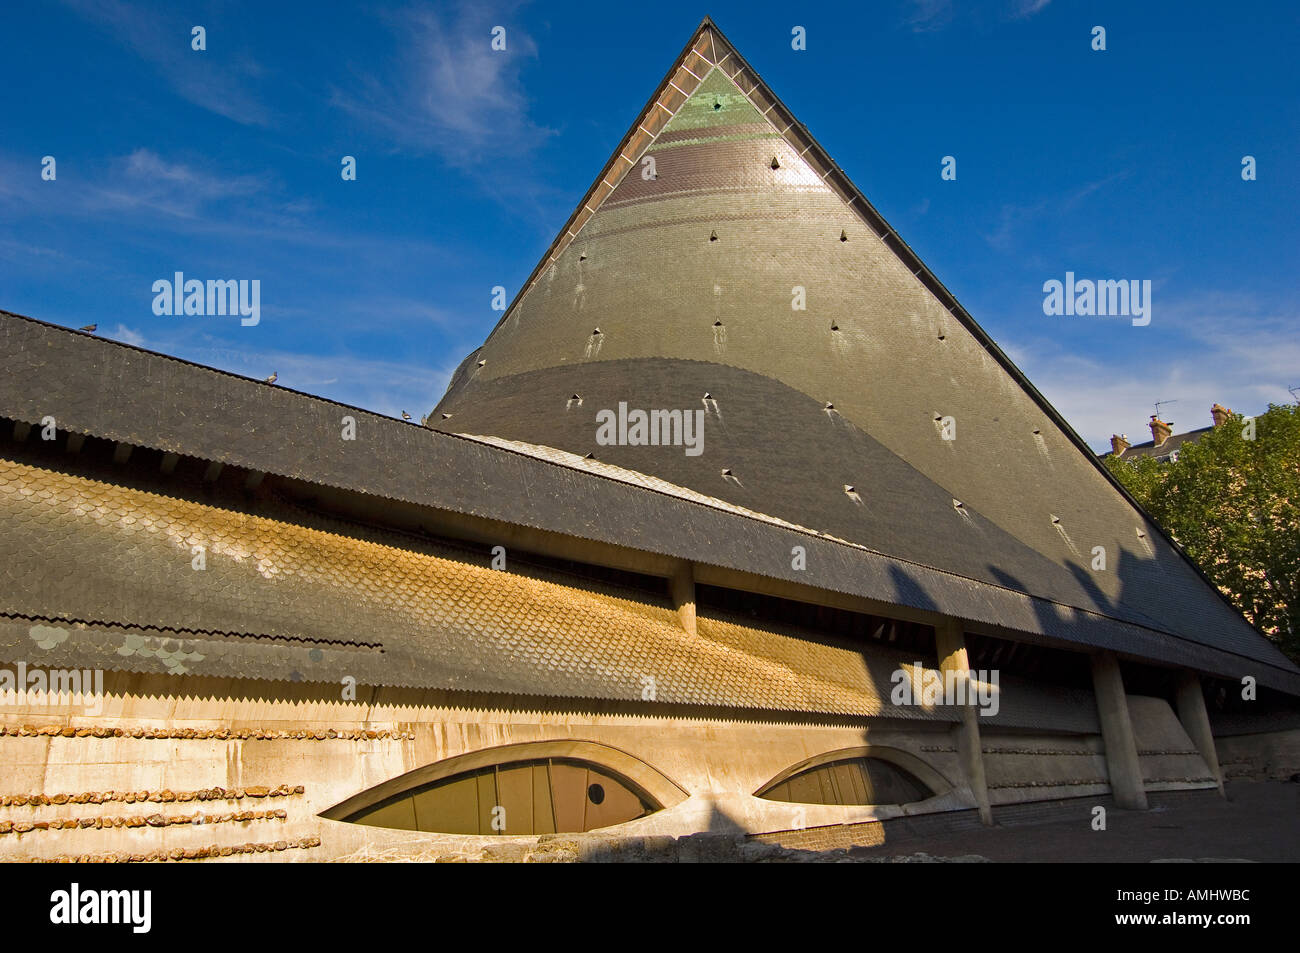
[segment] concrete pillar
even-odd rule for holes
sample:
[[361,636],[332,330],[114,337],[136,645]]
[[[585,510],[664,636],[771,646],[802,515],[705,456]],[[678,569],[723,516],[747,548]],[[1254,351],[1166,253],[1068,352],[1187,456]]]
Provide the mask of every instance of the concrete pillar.
[[962,695],[968,702],[961,707],[961,722],[954,730],[956,744],[968,785],[978,807],[982,823],[991,826],[993,822],[987,788],[978,721],[979,715],[969,683],[969,663],[961,622],[956,619],[945,619],[935,627],[936,646],[940,670],[947,682],[947,672],[953,671],[957,680],[963,684]]
[[677,611],[682,628],[692,636],[697,633],[695,595],[695,584],[692,563],[683,561],[670,579],[670,592],[673,603]]
[[1200,677],[1192,670],[1184,670],[1180,678],[1176,693],[1176,706],[1179,719],[1184,729],[1202,756],[1217,782],[1220,795],[1224,794],[1224,783],[1205,703]]
[[1099,714],[1112,793],[1117,806],[1128,809],[1144,810],[1148,807],[1137,748],[1118,660],[1112,652],[1101,652],[1090,657],[1095,699]]

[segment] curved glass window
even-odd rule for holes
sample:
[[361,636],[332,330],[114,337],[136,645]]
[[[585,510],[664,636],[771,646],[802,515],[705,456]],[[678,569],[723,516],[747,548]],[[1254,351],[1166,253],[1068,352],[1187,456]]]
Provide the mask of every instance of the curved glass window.
[[583,832],[622,823],[656,812],[661,807],[625,779],[589,763],[570,759],[540,759],[495,765],[458,774],[403,792],[347,816],[349,822],[413,831],[466,834],[533,834]]
[[873,805],[910,803],[930,797],[932,792],[911,773],[891,762],[870,756],[832,762],[807,769],[782,780],[759,793],[762,798],[793,803],[839,805]]

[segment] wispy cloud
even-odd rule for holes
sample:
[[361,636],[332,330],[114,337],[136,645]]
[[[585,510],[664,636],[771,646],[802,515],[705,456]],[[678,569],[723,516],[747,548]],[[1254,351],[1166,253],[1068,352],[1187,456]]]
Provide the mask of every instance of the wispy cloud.
[[254,378],[262,378],[276,371],[279,385],[395,417],[405,410],[418,420],[433,407],[443,392],[454,368],[433,369],[422,363],[359,357],[354,354],[311,354],[298,351],[199,346],[181,348],[184,358]]
[[904,23],[915,32],[928,32],[942,29],[952,21],[954,12],[952,0],[907,0],[904,16]]
[[235,346],[204,337],[197,338],[185,330],[160,329],[145,334],[122,323],[99,333],[108,338],[259,380],[276,372],[278,385],[395,417],[405,410],[418,420],[433,407],[445,389],[456,364],[436,368],[414,361],[361,357],[354,353],[315,353],[271,347]]
[[196,105],[241,124],[267,126],[275,118],[250,87],[264,74],[263,68],[247,53],[230,49],[235,37],[225,33],[218,44],[212,37],[207,50],[197,52],[191,48],[192,19],[186,19],[184,9],[165,5],[142,5],[119,0],[62,0],[68,7],[106,31],[115,39],[153,66],[179,96]]
[[115,328],[105,334],[104,336],[138,347],[143,347],[147,346],[143,335],[121,323],[118,323]]
[[[146,148],[128,154],[104,159],[77,176],[61,174],[56,182],[42,181],[33,162],[0,155],[0,209],[11,217],[38,216],[43,224],[62,222],[72,224],[88,220],[126,222],[143,228],[158,229],[189,237],[272,241],[277,246],[293,245],[338,250],[379,262],[390,261],[405,254],[448,255],[448,250],[424,239],[384,233],[368,234],[333,228],[319,221],[318,209],[311,200],[286,194],[285,186],[275,174],[263,172],[233,172],[201,157],[168,158]],[[0,244],[0,253],[9,257],[62,254],[13,242]]]
[[[348,90],[335,88],[331,102],[402,147],[436,153],[455,166],[466,166],[486,158],[514,157],[532,150],[552,133],[529,118],[529,102],[521,76],[525,63],[538,55],[535,43],[520,28],[512,27],[510,14],[520,3],[489,11],[464,1],[447,10],[414,6],[392,16],[392,27],[399,44],[395,67],[375,76],[370,65],[356,71]],[[506,51],[491,49],[493,26],[506,26]]]
[[1005,6],[998,10],[989,5],[990,10],[983,10],[978,7],[959,10],[953,0],[904,0],[903,24],[914,32],[920,33],[942,31],[960,18],[964,24],[1001,20],[1027,20],[1043,10],[1050,4],[1051,0],[1004,0]]
[[88,203],[90,208],[137,209],[182,218],[193,218],[211,204],[252,196],[265,188],[269,180],[263,175],[225,175],[200,169],[178,162],[169,162],[148,149],[139,149],[129,155],[112,163],[108,181],[92,190]]
[[1101,179],[1086,183],[1060,196],[1054,196],[1028,203],[1008,203],[1001,206],[997,227],[983,236],[988,244],[1001,252],[1014,250],[1026,230],[1047,219],[1055,219],[1078,208],[1089,196],[1113,183],[1127,178],[1131,173],[1127,170],[1121,170]]
[[1093,446],[1104,450],[1112,433],[1126,432],[1134,444],[1150,439],[1146,426],[1156,401],[1177,400],[1163,412],[1179,432],[1211,425],[1209,409],[1216,401],[1245,414],[1261,413],[1269,403],[1291,403],[1288,386],[1300,385],[1300,341],[1293,332],[1300,320],[1300,310],[1289,303],[1273,305],[1244,294],[1209,294],[1190,300],[1157,304],[1151,327],[1139,328],[1117,323],[1115,333],[1131,336],[1130,349],[1104,359],[1085,356],[1063,339],[1048,339],[1006,347],[1007,353],[1072,425]]
[[1042,10],[1050,4],[1051,0],[1013,0],[1012,4],[1011,17],[1014,19],[1028,19]]

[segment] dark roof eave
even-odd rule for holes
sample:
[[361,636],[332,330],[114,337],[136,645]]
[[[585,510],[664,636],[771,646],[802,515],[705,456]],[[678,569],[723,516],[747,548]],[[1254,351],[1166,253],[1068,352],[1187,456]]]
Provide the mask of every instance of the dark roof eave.
[[[31,319],[0,312],[0,342],[10,369],[0,380],[0,416],[35,423],[50,413],[63,429],[370,495],[548,531],[958,617],[1097,648],[1104,648],[1232,677],[1259,673],[1261,683],[1300,696],[1300,669],[1247,658],[1188,639],[879,554],[809,532],[793,529],[540,459]],[[339,439],[340,411],[357,416],[358,440],[349,444]],[[787,559],[792,541],[808,548],[808,571],[794,572]],[[165,407],[157,404],[158,387],[173,397]]]

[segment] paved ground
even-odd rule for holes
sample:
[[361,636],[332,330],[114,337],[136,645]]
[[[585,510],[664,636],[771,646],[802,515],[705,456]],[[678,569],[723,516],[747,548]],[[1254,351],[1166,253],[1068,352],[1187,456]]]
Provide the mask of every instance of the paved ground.
[[1300,783],[1239,781],[1228,783],[1226,800],[1218,797],[1151,796],[1153,807],[1144,813],[1108,808],[1106,831],[1092,831],[1089,804],[1064,807],[1052,819],[924,836],[893,837],[879,847],[850,849],[849,854],[857,859],[924,852],[940,858],[974,854],[993,861],[1030,862],[1147,862],[1159,860],[1239,860],[1300,862]]

